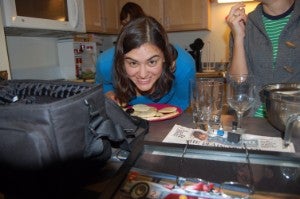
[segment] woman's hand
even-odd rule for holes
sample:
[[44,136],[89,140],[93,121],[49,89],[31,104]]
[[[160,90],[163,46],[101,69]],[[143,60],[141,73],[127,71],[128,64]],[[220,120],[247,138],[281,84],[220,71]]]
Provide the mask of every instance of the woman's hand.
[[128,104],[120,104],[120,103],[115,94],[113,91],[108,91],[110,92],[105,93],[105,96],[116,102],[119,106],[124,107],[128,106],[126,105]]
[[119,103],[114,92],[112,91],[108,91],[110,92],[105,93],[105,95],[108,99],[109,98],[117,103]]
[[245,4],[243,3],[237,3],[239,4],[235,4],[231,9],[228,16],[226,17],[226,21],[230,28],[235,39],[241,38],[241,39],[245,37],[245,24],[247,20],[247,16],[245,12]]

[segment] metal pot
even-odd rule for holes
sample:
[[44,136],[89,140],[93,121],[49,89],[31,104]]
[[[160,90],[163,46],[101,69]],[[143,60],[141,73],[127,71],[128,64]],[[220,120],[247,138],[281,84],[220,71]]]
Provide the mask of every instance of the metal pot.
[[267,118],[270,123],[279,130],[284,133],[284,139],[287,145],[289,144],[293,132],[300,132],[300,83],[282,83],[280,84],[271,84],[264,87],[262,91],[263,97],[265,101],[266,107]]

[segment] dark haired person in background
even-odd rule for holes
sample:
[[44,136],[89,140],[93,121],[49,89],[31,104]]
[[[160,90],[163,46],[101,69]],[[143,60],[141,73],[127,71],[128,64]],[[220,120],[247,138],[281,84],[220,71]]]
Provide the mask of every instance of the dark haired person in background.
[[120,14],[120,21],[123,26],[127,23],[132,20],[146,15],[141,7],[137,4],[131,2],[127,2],[122,8]]
[[[189,79],[195,78],[195,62],[189,53],[177,45],[170,45],[168,39],[167,34],[160,24],[156,20],[151,17],[146,17],[149,20],[145,20],[144,16],[140,16],[134,19],[132,15],[125,18],[126,19],[134,20],[141,17],[144,18],[144,23],[148,22],[148,26],[144,26],[147,24],[138,23],[141,27],[135,27],[136,32],[128,37],[127,35],[127,40],[123,42],[124,47],[130,44],[137,50],[140,47],[150,44],[157,53],[155,55],[161,57],[160,61],[164,61],[162,66],[160,67],[162,71],[157,74],[152,73],[151,78],[154,78],[159,81],[150,81],[150,76],[143,78],[149,78],[149,83],[144,79],[143,88],[139,88],[138,81],[129,78],[129,73],[125,73],[125,68],[121,67],[122,62],[128,61],[128,59],[120,59],[119,52],[115,47],[108,49],[99,55],[96,66],[96,83],[103,83],[103,91],[106,96],[120,103],[123,103],[131,105],[139,103],[149,104],[150,103],[161,103],[174,105],[179,107],[184,111],[189,105]],[[148,31],[140,29],[143,26],[149,28],[158,36],[163,40],[159,41],[150,37],[155,36],[143,31]],[[132,39],[140,36],[148,36],[152,41],[136,41],[136,44],[133,43]],[[114,60],[115,58],[115,64],[122,68],[116,68],[115,72],[121,74],[120,69],[127,77],[113,76],[113,70]],[[138,65],[141,64],[146,64],[145,60],[143,61],[132,59],[138,62],[131,62]],[[149,63],[156,64],[158,60],[152,60],[147,54],[143,54],[149,58]],[[121,34],[128,30],[127,23],[123,28],[119,36],[119,41]],[[119,78],[123,78],[127,80],[121,83]],[[130,93],[125,94],[122,90],[130,91]],[[119,16],[121,21],[126,14],[122,14],[123,17]],[[129,50],[127,49],[123,56],[125,57]],[[172,67],[170,64],[170,58],[172,58]],[[150,90],[146,90],[145,87],[149,87]],[[126,4],[122,7],[126,9]],[[130,50],[135,50],[130,47]],[[123,13],[123,8],[121,13]]]
[[[256,0],[261,2],[256,9],[247,15],[245,13],[245,4],[239,3],[232,7],[227,18],[227,22],[232,32],[230,41],[231,63],[229,70],[229,74],[252,74],[256,83],[257,93],[261,90],[263,86],[274,83],[300,82],[300,0]],[[264,117],[264,107],[260,101],[258,93],[257,94],[257,103],[254,109],[253,116],[260,117]]]

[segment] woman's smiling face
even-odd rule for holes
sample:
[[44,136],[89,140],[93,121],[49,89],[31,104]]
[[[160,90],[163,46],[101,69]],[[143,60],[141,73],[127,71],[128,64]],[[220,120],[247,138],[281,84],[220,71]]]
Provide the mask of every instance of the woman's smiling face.
[[143,92],[149,92],[149,93],[153,92],[155,82],[159,79],[161,75],[163,70],[164,56],[163,52],[156,46],[150,43],[145,43],[139,47],[132,50],[125,54],[124,58],[125,68],[128,78],[136,85],[138,93]]

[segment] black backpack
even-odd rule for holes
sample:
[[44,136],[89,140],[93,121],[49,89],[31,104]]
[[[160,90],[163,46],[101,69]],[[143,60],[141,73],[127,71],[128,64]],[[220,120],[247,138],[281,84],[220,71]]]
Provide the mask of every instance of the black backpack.
[[130,151],[132,144],[138,137],[143,135],[148,132],[148,125],[147,121],[130,116],[124,111],[114,102],[103,96],[101,85],[96,85],[88,83],[79,83],[67,81],[41,80],[10,80],[0,82],[0,163],[1,167],[13,168],[25,170],[34,170],[47,168],[73,162],[85,164],[104,164],[111,156],[112,152],[111,150],[112,146],[121,148]]

